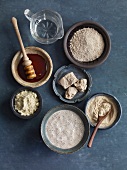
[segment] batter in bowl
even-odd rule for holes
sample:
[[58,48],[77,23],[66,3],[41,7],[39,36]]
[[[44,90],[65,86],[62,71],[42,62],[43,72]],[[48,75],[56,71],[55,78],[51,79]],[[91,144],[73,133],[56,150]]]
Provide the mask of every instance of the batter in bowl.
[[79,116],[74,112],[70,110],[60,110],[51,115],[46,124],[46,134],[48,138],[48,139],[52,144],[53,145],[59,148],[64,149],[69,149],[76,146],[82,139],[84,135],[85,130],[83,122]]

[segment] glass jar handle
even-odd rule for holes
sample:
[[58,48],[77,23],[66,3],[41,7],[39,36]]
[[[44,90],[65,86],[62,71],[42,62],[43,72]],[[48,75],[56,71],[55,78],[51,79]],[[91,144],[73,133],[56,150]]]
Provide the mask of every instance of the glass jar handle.
[[59,39],[63,38],[64,34],[64,30],[63,27],[59,35],[58,39]]
[[28,9],[27,8],[24,12],[24,14],[29,21],[31,21],[33,13]]

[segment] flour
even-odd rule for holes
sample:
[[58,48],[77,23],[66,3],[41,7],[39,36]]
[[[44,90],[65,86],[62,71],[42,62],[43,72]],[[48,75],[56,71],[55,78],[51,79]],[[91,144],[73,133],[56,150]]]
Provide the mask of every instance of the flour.
[[100,125],[100,128],[103,128],[111,126],[116,119],[117,115],[117,111],[115,103],[113,101],[110,97],[102,96],[101,95],[99,96],[93,97],[88,103],[86,107],[86,114],[88,118],[93,125],[97,125],[96,124],[98,120],[98,116],[104,116],[105,114],[111,110],[111,111],[103,121]]
[[31,91],[29,91],[25,90],[21,92],[16,95],[15,100],[15,110],[16,110],[24,116],[28,116],[34,113],[37,109],[39,105],[39,101],[36,93]]
[[70,49],[72,54],[75,59],[81,62],[88,62],[93,61],[98,58],[100,57],[103,52],[104,48],[104,41],[102,35],[97,32],[97,31],[92,28],[84,28],[75,32],[73,36],[70,41]]

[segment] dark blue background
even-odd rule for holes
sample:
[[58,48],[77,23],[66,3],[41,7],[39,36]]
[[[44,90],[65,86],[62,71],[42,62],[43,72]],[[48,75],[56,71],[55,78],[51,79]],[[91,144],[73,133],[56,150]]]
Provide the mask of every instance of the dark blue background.
[[[0,170],[42,170],[84,170],[126,170],[127,168],[127,120],[127,90],[126,86],[127,82],[127,1],[125,0],[79,0],[49,0],[51,1],[43,0],[12,0],[14,1],[6,0],[1,0],[0,3],[0,105],[1,109],[0,116]],[[42,45],[36,42],[32,37],[29,30],[29,22],[25,17],[23,13],[26,8],[28,8],[34,12],[40,11],[41,9],[46,8],[54,10],[60,13],[63,19],[65,32],[69,29],[70,26],[79,21],[88,20],[93,20],[103,25],[107,30],[111,38],[112,46],[109,57],[104,64],[96,68],[88,70],[92,76],[93,80],[93,85],[90,96],[91,95],[97,92],[107,92],[116,96],[121,103],[123,110],[123,114],[121,120],[117,126],[110,130],[98,131],[93,147],[89,150],[86,146],[76,153],[69,155],[60,155],[47,148],[43,142],[40,135],[40,124],[44,115],[48,110],[57,105],[63,104],[54,94],[52,87],[53,76],[57,69],[63,65],[67,65],[71,62],[66,57],[63,50],[63,39],[51,45]],[[22,120],[13,115],[9,105],[10,99],[14,91],[21,87],[14,79],[11,73],[11,62],[15,53],[20,49],[11,21],[12,16],[17,17],[24,44],[26,46],[37,46],[42,48],[48,52],[52,58],[54,67],[52,76],[46,84],[37,89],[41,94],[44,101],[44,105],[41,113],[35,118],[31,120]],[[84,110],[85,101],[75,105]]]

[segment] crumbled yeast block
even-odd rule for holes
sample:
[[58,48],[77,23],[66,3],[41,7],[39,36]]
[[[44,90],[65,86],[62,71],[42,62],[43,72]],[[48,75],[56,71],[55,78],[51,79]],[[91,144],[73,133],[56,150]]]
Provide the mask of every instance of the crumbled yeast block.
[[77,94],[78,90],[74,87],[69,87],[65,93],[65,98],[67,99],[71,99]]
[[74,83],[74,85],[80,92],[84,92],[86,90],[87,86],[87,79],[82,79],[78,80],[78,81]]
[[67,74],[65,76],[59,80],[59,84],[65,89],[66,89],[76,82],[78,81],[78,80],[74,74],[75,73],[71,72]]

